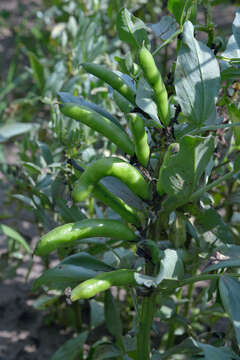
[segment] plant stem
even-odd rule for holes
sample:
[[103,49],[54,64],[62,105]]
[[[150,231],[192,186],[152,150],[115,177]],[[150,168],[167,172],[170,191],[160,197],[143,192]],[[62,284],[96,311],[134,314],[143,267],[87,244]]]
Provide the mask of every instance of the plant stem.
[[188,302],[185,303],[183,312],[184,317],[187,317],[188,316],[189,308],[191,308],[190,306],[192,298],[193,291],[194,287],[194,283],[193,283],[189,285],[187,295]]
[[208,39],[207,46],[210,47],[211,47],[214,42],[214,27],[212,21],[212,11],[211,6],[209,2],[210,1],[207,1],[205,9],[206,19],[206,25],[208,29]]
[[[173,288],[178,288],[195,283],[202,281],[210,280],[217,280],[221,278],[222,276],[229,277],[240,277],[240,273],[224,273],[226,274],[221,273],[219,274],[209,274],[199,275],[193,276],[183,280],[174,282],[174,284],[168,286],[168,290],[171,292]],[[162,292],[163,291],[161,287],[160,286],[157,290],[158,292]]]
[[[225,221],[229,223],[231,222],[231,219],[233,215],[233,204],[227,202],[226,205],[226,210]],[[229,182],[229,185],[227,189],[226,200],[226,202],[228,198],[231,194],[233,189],[234,181],[230,181],[232,182]]]
[[149,296],[143,297],[140,318],[139,327],[139,331],[137,337],[137,359],[140,360],[149,360],[150,358],[150,333],[153,319],[155,310],[156,292],[154,292]]
[[[137,337],[137,360],[150,360],[150,334],[153,320],[155,312],[155,306],[157,293],[154,289],[153,292],[146,296],[142,297],[142,302],[140,315],[138,332]],[[150,263],[146,262],[145,267],[145,271],[146,275],[150,275],[151,276],[156,275],[155,273],[157,269],[156,266]]]
[[173,41],[178,35],[182,33],[183,29],[181,26],[180,29],[179,29],[170,36],[172,37],[170,37],[165,41],[156,49],[154,51],[152,54],[154,56],[156,56],[159,51],[165,46],[169,43]]
[[195,135],[200,134],[205,131],[214,131],[220,129],[230,128],[238,126],[240,126],[240,122],[236,122],[238,123],[231,123],[227,124],[215,125],[204,126],[198,129],[195,129],[189,132],[189,135]]
[[210,190],[216,186],[220,184],[224,181],[232,178],[238,171],[234,170],[220,177],[216,180],[209,184],[204,186],[195,192],[191,195],[190,200],[191,201],[197,200],[201,195]]
[[240,58],[229,58],[222,56],[218,55],[220,56],[217,56],[217,59],[225,61],[230,63],[231,64],[235,64],[233,63],[238,64],[240,63]]
[[80,306],[79,301],[78,303],[77,301],[73,303],[73,308],[75,315],[75,324],[77,332],[80,333],[82,328],[82,322]]
[[222,274],[214,274],[198,275],[191,277],[187,279],[185,279],[179,282],[179,286],[183,286],[191,284],[196,282],[208,280],[212,280],[221,278],[221,276],[239,277],[240,277],[240,273],[228,273],[224,275]]

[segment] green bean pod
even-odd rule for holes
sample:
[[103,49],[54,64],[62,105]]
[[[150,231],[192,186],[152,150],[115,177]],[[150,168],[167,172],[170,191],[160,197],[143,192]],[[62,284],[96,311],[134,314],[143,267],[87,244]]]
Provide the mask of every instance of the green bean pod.
[[114,89],[118,91],[121,95],[128,99],[131,103],[135,105],[135,92],[122,80],[120,76],[105,67],[105,66],[97,64],[91,63],[85,63],[83,64],[82,64],[85,70],[89,73],[99,78],[108,84]]
[[[124,219],[124,220],[137,226],[141,226],[141,219],[139,213],[138,215],[138,210],[125,203],[121,198],[115,195],[110,191],[109,191],[103,184],[99,183],[95,185],[93,192],[93,196],[99,200],[106,205],[110,207]],[[71,159],[68,164],[70,164],[82,174],[85,170],[79,166],[75,161]]]
[[121,149],[125,152],[132,156],[134,153],[134,146],[132,142],[127,133],[122,130],[115,124],[107,118],[94,111],[86,107],[78,105],[74,103],[66,103],[62,105],[61,104],[60,109],[63,114],[80,122],[84,124],[97,131],[106,137],[114,143]]
[[139,162],[143,167],[147,167],[148,161],[149,161],[150,149],[148,143],[148,138],[147,134],[145,130],[144,123],[143,119],[137,114],[135,113],[129,113],[128,116],[129,124],[132,134],[135,147],[135,151],[137,158]]
[[152,88],[154,92],[154,97],[157,107],[158,115],[161,121],[164,126],[168,126],[170,119],[170,115],[168,99],[168,95],[163,81],[160,72],[159,72],[152,55],[143,45],[139,52],[139,62],[141,67],[143,71],[144,76],[148,83]]
[[135,271],[127,269],[122,269],[100,274],[95,277],[96,278],[89,279],[83,282],[72,290],[71,297],[71,301],[75,301],[79,299],[86,299],[90,298],[94,296],[100,292],[105,291],[112,286],[126,286],[124,287],[133,286],[137,285],[134,275]]
[[145,200],[151,199],[150,189],[148,184],[138,170],[128,163],[119,158],[115,157],[109,157],[103,159],[97,160],[90,165],[84,172],[81,176],[73,192],[73,199],[78,202],[83,201],[87,198],[94,189],[96,185],[103,177],[107,176],[111,176],[115,177],[119,179],[129,187],[136,195]]
[[42,237],[37,244],[35,251],[34,250],[35,255],[43,256],[47,255],[51,252],[60,247],[68,246],[73,244],[77,240],[94,237],[109,237],[117,240],[121,240],[132,241],[137,239],[136,234],[130,229],[126,225],[119,221],[110,219],[85,219],[78,222],[65,224],[54,229],[49,232]]

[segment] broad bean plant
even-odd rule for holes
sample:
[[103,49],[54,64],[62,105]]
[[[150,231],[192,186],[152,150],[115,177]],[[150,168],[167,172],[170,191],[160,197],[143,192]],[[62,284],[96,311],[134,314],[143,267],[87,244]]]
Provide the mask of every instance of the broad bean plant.
[[[239,95],[240,55],[240,9],[236,9],[231,35],[227,42],[220,41],[212,22],[210,2],[168,0],[169,15],[162,17],[158,23],[146,24],[125,8],[120,10],[116,24],[121,50],[126,52],[124,56],[116,56],[112,71],[111,64],[103,64],[104,57],[80,65],[92,80],[97,78],[98,85],[108,87],[109,96],[119,109],[116,117],[102,106],[67,92],[58,92],[58,105],[63,117],[74,119],[80,128],[86,126],[100,134],[98,145],[100,149],[104,137],[108,145],[86,164],[76,153],[74,158],[68,158],[70,189],[72,202],[82,209],[82,217],[77,221],[60,225],[42,236],[35,249],[35,255],[45,258],[57,250],[59,264],[45,271],[34,283],[34,288],[56,289],[65,294],[69,306],[78,306],[77,315],[87,299],[104,303],[104,317],[108,332],[108,337],[98,339],[86,353],[82,348],[92,330],[82,323],[79,335],[59,349],[52,359],[133,359],[140,360],[155,359],[240,359],[240,335],[239,322],[240,286],[238,269],[240,265],[239,225],[240,125]],[[206,11],[205,22],[200,24],[196,19],[200,4]],[[160,59],[170,48],[173,55],[169,57],[164,70]],[[223,332],[213,325],[222,319],[226,319]],[[202,32],[206,35],[204,40],[200,40]],[[132,315],[132,321],[123,322]],[[120,288],[125,290],[120,298]]]

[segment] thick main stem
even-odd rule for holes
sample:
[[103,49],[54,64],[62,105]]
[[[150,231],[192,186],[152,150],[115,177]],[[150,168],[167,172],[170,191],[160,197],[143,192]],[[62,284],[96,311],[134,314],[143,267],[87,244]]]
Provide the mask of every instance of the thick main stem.
[[[150,360],[150,334],[153,320],[155,311],[155,305],[157,293],[154,289],[149,295],[145,295],[142,299],[142,303],[141,308],[137,338],[137,360]],[[145,271],[146,275],[154,276],[158,268],[159,267],[151,263],[146,263],[145,267]]]
[[139,325],[139,329],[137,337],[137,359],[140,360],[149,360],[150,358],[150,333],[155,310],[155,305],[156,295],[154,291],[150,296],[143,297],[142,303],[141,310]]

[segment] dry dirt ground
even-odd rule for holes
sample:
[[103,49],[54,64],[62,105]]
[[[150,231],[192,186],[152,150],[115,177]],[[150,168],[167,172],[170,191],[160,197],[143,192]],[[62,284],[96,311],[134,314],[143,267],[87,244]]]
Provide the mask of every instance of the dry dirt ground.
[[[55,326],[48,326],[45,322],[44,313],[34,309],[33,304],[35,300],[34,294],[31,293],[31,286],[33,279],[38,277],[42,271],[43,267],[40,261],[36,259],[28,282],[25,282],[25,277],[29,264],[30,257],[26,256],[22,264],[18,269],[15,277],[0,281],[0,360],[36,360],[49,359],[56,349],[67,339],[73,335],[65,329]],[[32,13],[40,7],[41,0],[0,0],[0,11],[4,9],[11,11],[11,21],[13,25],[18,24],[22,21],[23,16],[29,18],[29,13]],[[38,238],[38,232],[34,224],[30,212],[22,211],[13,219],[1,221],[12,226],[20,232],[30,242],[32,249]],[[10,29],[6,28],[0,32],[0,52],[1,76],[5,75],[10,60],[13,54],[14,39],[12,37]],[[236,6],[230,5],[225,8],[220,5],[214,12],[214,20],[220,28],[224,29],[226,33],[231,33],[231,24],[236,10]],[[0,215],[5,212],[16,214],[15,204],[6,207],[5,202],[8,185],[0,176]],[[14,163],[17,157],[16,148],[9,143],[5,151],[9,163]],[[0,255],[6,251],[6,238],[0,234]],[[22,15],[19,17],[19,6],[21,6]],[[33,14],[28,21],[34,21]]]

